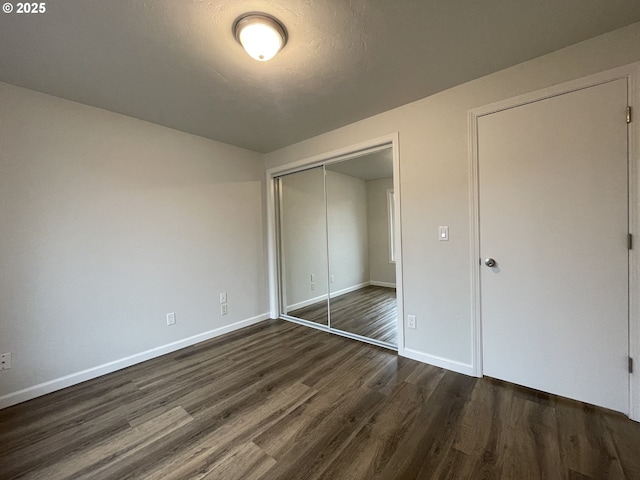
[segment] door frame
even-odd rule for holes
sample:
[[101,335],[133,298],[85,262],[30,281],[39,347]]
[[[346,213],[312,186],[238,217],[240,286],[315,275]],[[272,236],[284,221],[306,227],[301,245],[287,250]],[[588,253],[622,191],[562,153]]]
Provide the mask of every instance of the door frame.
[[640,122],[639,118],[640,106],[640,63],[634,63],[515,97],[470,110],[468,114],[468,142],[470,177],[470,230],[471,288],[472,346],[473,374],[478,377],[483,377],[480,263],[480,239],[478,155],[478,119],[483,116],[620,79],[626,79],[628,83],[628,104],[632,109],[632,120],[628,127],[628,197],[629,232],[633,235],[635,245],[629,252],[629,355],[634,361],[634,373],[629,373],[629,418],[640,422],[640,228]]
[[[399,136],[398,131],[390,134],[334,150],[268,169],[266,173],[267,237],[267,246],[269,293],[270,318],[275,319],[280,317],[278,266],[279,255],[277,250],[277,228],[275,210],[275,184],[276,178],[285,174],[342,161],[357,157],[378,149],[385,149],[391,147],[393,160],[393,181],[396,197],[394,214],[396,222],[394,231],[396,253],[397,331],[397,349],[399,354],[404,356],[404,332],[403,323],[404,313],[402,264],[402,228],[401,205],[401,191],[399,153]],[[363,337],[356,335],[343,335],[363,341],[368,341]],[[306,322],[303,324],[318,328]],[[329,331],[325,327],[320,329]],[[334,331],[330,333],[341,334]]]

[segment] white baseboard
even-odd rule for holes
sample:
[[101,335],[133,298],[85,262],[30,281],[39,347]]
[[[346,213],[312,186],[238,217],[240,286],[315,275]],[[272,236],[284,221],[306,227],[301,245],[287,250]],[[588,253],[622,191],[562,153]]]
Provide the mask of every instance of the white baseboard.
[[366,282],[349,287],[339,290],[335,291],[331,293],[331,298],[333,298],[364,288],[370,285],[370,282],[366,281],[368,282]]
[[375,281],[371,280],[373,281],[368,282],[373,286],[377,286],[391,288],[396,288],[396,283],[392,283]]
[[323,293],[323,295],[306,300],[287,306],[287,312],[288,312],[302,308],[306,307],[313,304],[327,299],[327,295]]
[[[327,295],[325,294],[323,295],[306,300],[287,306],[287,312],[299,309],[313,304],[318,302],[327,300]],[[334,298],[341,295],[355,291],[370,285],[372,282],[364,282],[366,283],[359,284],[336,291],[330,293],[330,298]]]
[[0,396],[0,410],[7,407],[95,378],[181,349],[263,321],[269,319],[269,314],[265,313],[254,317],[237,322],[174,342],[154,348],[88,369],[61,377],[14,392]]
[[399,352],[400,355],[411,359],[456,372],[471,376],[475,376],[473,366],[470,364],[466,364],[441,357],[427,354],[407,348],[405,348]]

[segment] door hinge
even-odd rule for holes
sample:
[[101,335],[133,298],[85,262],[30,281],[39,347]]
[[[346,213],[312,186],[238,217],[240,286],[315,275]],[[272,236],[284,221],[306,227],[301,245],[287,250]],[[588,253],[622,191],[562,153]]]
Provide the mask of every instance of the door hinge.
[[632,107],[630,106],[628,106],[626,110],[626,120],[627,124],[631,123],[632,116]]
[[633,359],[634,358],[630,357],[628,359],[628,369],[629,373],[633,373]]
[[632,234],[629,233],[628,236],[628,248],[630,251],[633,247],[633,239]]

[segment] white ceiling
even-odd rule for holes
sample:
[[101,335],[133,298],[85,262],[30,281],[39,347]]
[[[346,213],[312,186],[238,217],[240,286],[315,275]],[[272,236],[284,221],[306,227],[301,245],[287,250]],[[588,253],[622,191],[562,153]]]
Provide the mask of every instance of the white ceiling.
[[393,157],[391,147],[383,150],[378,151],[335,163],[326,165],[326,169],[332,171],[367,181],[393,177]]
[[[640,20],[640,0],[250,0],[47,0],[45,14],[0,14],[0,80],[246,148],[268,152],[435,93],[473,79]],[[278,17],[288,29],[289,43],[271,62],[258,63],[244,53],[231,34],[232,23],[242,12],[263,11]]]

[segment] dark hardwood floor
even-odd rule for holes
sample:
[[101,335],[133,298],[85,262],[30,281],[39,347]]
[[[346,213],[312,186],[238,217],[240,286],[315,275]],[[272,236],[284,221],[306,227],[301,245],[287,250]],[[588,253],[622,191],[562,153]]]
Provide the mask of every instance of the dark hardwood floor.
[[337,329],[381,341],[397,345],[397,305],[395,288],[389,288],[377,286],[367,286],[367,287],[330,299],[331,327]]
[[0,479],[13,479],[269,479],[383,479],[584,479],[640,479],[640,425],[616,413],[489,379],[476,379],[402,358],[388,350],[276,319],[256,325],[88,382],[0,411]]
[[[374,286],[368,286],[330,299],[330,310],[331,328],[353,333],[397,346],[397,312],[396,289]],[[289,315],[327,325],[327,307],[326,302],[321,302],[290,312]]]
[[311,304],[311,305],[287,312],[287,314],[291,316],[327,326],[328,324],[328,307],[326,299],[325,300]]

